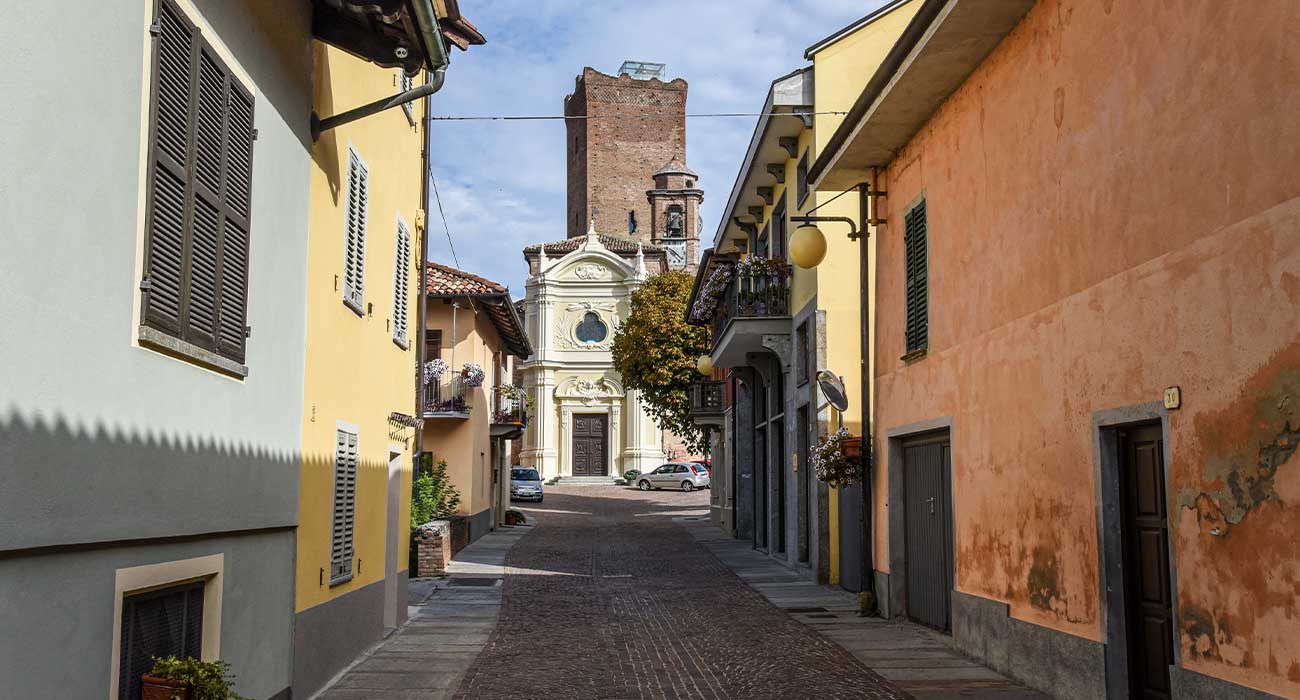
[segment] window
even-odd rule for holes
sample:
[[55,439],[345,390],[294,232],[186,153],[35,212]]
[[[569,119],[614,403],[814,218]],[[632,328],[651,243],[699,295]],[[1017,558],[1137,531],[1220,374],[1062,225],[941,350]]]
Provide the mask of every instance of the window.
[[799,324],[796,330],[796,355],[795,359],[796,367],[796,378],[798,384],[804,384],[810,379],[811,371],[811,362],[809,342],[809,321],[806,320]]
[[771,225],[770,221],[762,230],[758,238],[754,253],[760,257],[768,257],[770,250],[770,237]]
[[774,209],[771,223],[772,229],[772,257],[783,261],[786,257],[786,238],[787,232],[786,209],[786,198],[784,192],[780,200]]
[[[171,0],[162,0],[158,5],[154,55],[154,92],[150,116],[148,189],[146,197],[146,242],[142,297],[142,325],[182,342],[176,350],[202,358],[223,358],[239,366],[245,361],[247,286],[250,234],[251,175],[254,136],[253,97],[232,75],[200,33]],[[216,360],[209,363],[232,369]]]
[[333,506],[330,585],[337,585],[351,580],[352,576],[358,454],[358,437],[356,432],[338,428],[336,432],[336,446]]
[[135,700],[141,697],[141,676],[153,667],[153,658],[173,655],[179,658],[201,658],[203,606],[205,581],[195,581],[184,584],[124,597],[122,604],[118,697],[122,700]]
[[354,149],[349,146],[349,155],[345,212],[345,250],[343,296],[344,302],[359,315],[364,314],[364,273],[368,196],[368,168]]
[[628,230],[629,234],[636,232],[637,228],[637,223],[635,214],[635,210],[628,210]]
[[394,284],[393,339],[403,349],[408,348],[408,318],[411,248],[411,235],[405,224],[399,218],[397,225]]
[[596,313],[592,312],[587,312],[584,316],[583,320],[576,328],[575,332],[578,339],[585,343],[598,343],[606,340],[608,328]]
[[928,279],[926,202],[923,200],[905,214],[904,246],[906,287],[905,292],[905,334],[907,354],[920,353],[928,347]]
[[797,207],[802,208],[804,202],[809,192],[807,179],[809,166],[808,162],[809,158],[809,153],[806,148],[797,166]]
[[[413,89],[413,77],[407,74],[404,69],[398,67],[398,81],[399,91],[403,93]],[[413,127],[415,124],[413,113],[413,101],[409,101],[402,104],[402,108],[408,120]]]

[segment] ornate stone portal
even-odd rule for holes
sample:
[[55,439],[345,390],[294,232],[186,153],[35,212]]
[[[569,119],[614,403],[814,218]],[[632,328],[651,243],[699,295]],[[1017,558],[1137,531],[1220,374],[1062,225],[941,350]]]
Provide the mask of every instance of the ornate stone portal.
[[[574,475],[575,452],[580,452],[581,473],[619,476],[628,469],[652,469],[666,461],[663,434],[643,409],[638,392],[626,390],[612,364],[611,352],[617,325],[627,315],[630,295],[651,275],[663,269],[665,258],[662,249],[619,238],[598,235],[593,230],[585,237],[524,249],[530,268],[523,314],[535,354],[519,366],[523,384],[535,401],[534,416],[525,433],[519,462],[537,467],[543,478]],[[584,431],[574,434],[579,419],[603,415],[599,420],[582,420]],[[603,435],[592,436],[590,426],[602,426]]]

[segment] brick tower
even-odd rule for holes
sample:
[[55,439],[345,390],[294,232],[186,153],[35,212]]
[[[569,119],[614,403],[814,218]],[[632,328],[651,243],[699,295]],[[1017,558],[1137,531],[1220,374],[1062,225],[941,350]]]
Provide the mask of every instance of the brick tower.
[[652,230],[652,208],[646,194],[656,172],[664,165],[686,154],[685,108],[688,88],[685,79],[662,82],[663,64],[625,62],[617,76],[606,75],[587,66],[576,79],[574,92],[564,99],[565,117],[587,117],[567,120],[567,230],[569,238],[586,234],[594,212],[596,230],[602,233],[628,235],[650,244],[657,237]]

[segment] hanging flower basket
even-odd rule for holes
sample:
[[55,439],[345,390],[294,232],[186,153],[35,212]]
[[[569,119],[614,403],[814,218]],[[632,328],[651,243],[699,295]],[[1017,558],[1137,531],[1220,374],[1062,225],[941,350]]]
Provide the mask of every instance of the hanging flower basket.
[[776,276],[783,280],[788,279],[791,274],[791,266],[783,260],[757,255],[751,255],[737,264],[737,269],[740,274],[748,276]]
[[725,264],[715,267],[701,289],[691,310],[692,319],[697,322],[707,322],[713,314],[722,295],[734,274],[734,265]]
[[434,359],[425,363],[423,372],[424,376],[424,383],[429,384],[430,382],[439,381],[448,368],[448,364],[441,359]]
[[464,380],[465,386],[473,388],[482,386],[485,378],[485,373],[483,369],[479,364],[472,362],[468,362],[464,364],[462,371],[462,376]]
[[848,486],[861,480],[862,464],[862,441],[851,436],[845,428],[841,428],[837,431],[821,439],[811,455],[810,462],[818,479],[832,486]]

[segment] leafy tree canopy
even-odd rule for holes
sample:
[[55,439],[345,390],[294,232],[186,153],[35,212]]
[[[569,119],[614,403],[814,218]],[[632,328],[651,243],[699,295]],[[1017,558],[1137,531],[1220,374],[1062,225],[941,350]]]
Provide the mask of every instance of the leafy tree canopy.
[[701,379],[695,366],[698,356],[710,352],[709,328],[701,326],[688,325],[684,319],[693,276],[683,271],[670,271],[652,277],[631,296],[629,317],[616,330],[612,352],[614,366],[622,376],[625,387],[641,391],[648,412],[660,428],[678,434],[692,451],[699,452],[704,448],[703,434],[689,419],[689,385]]

